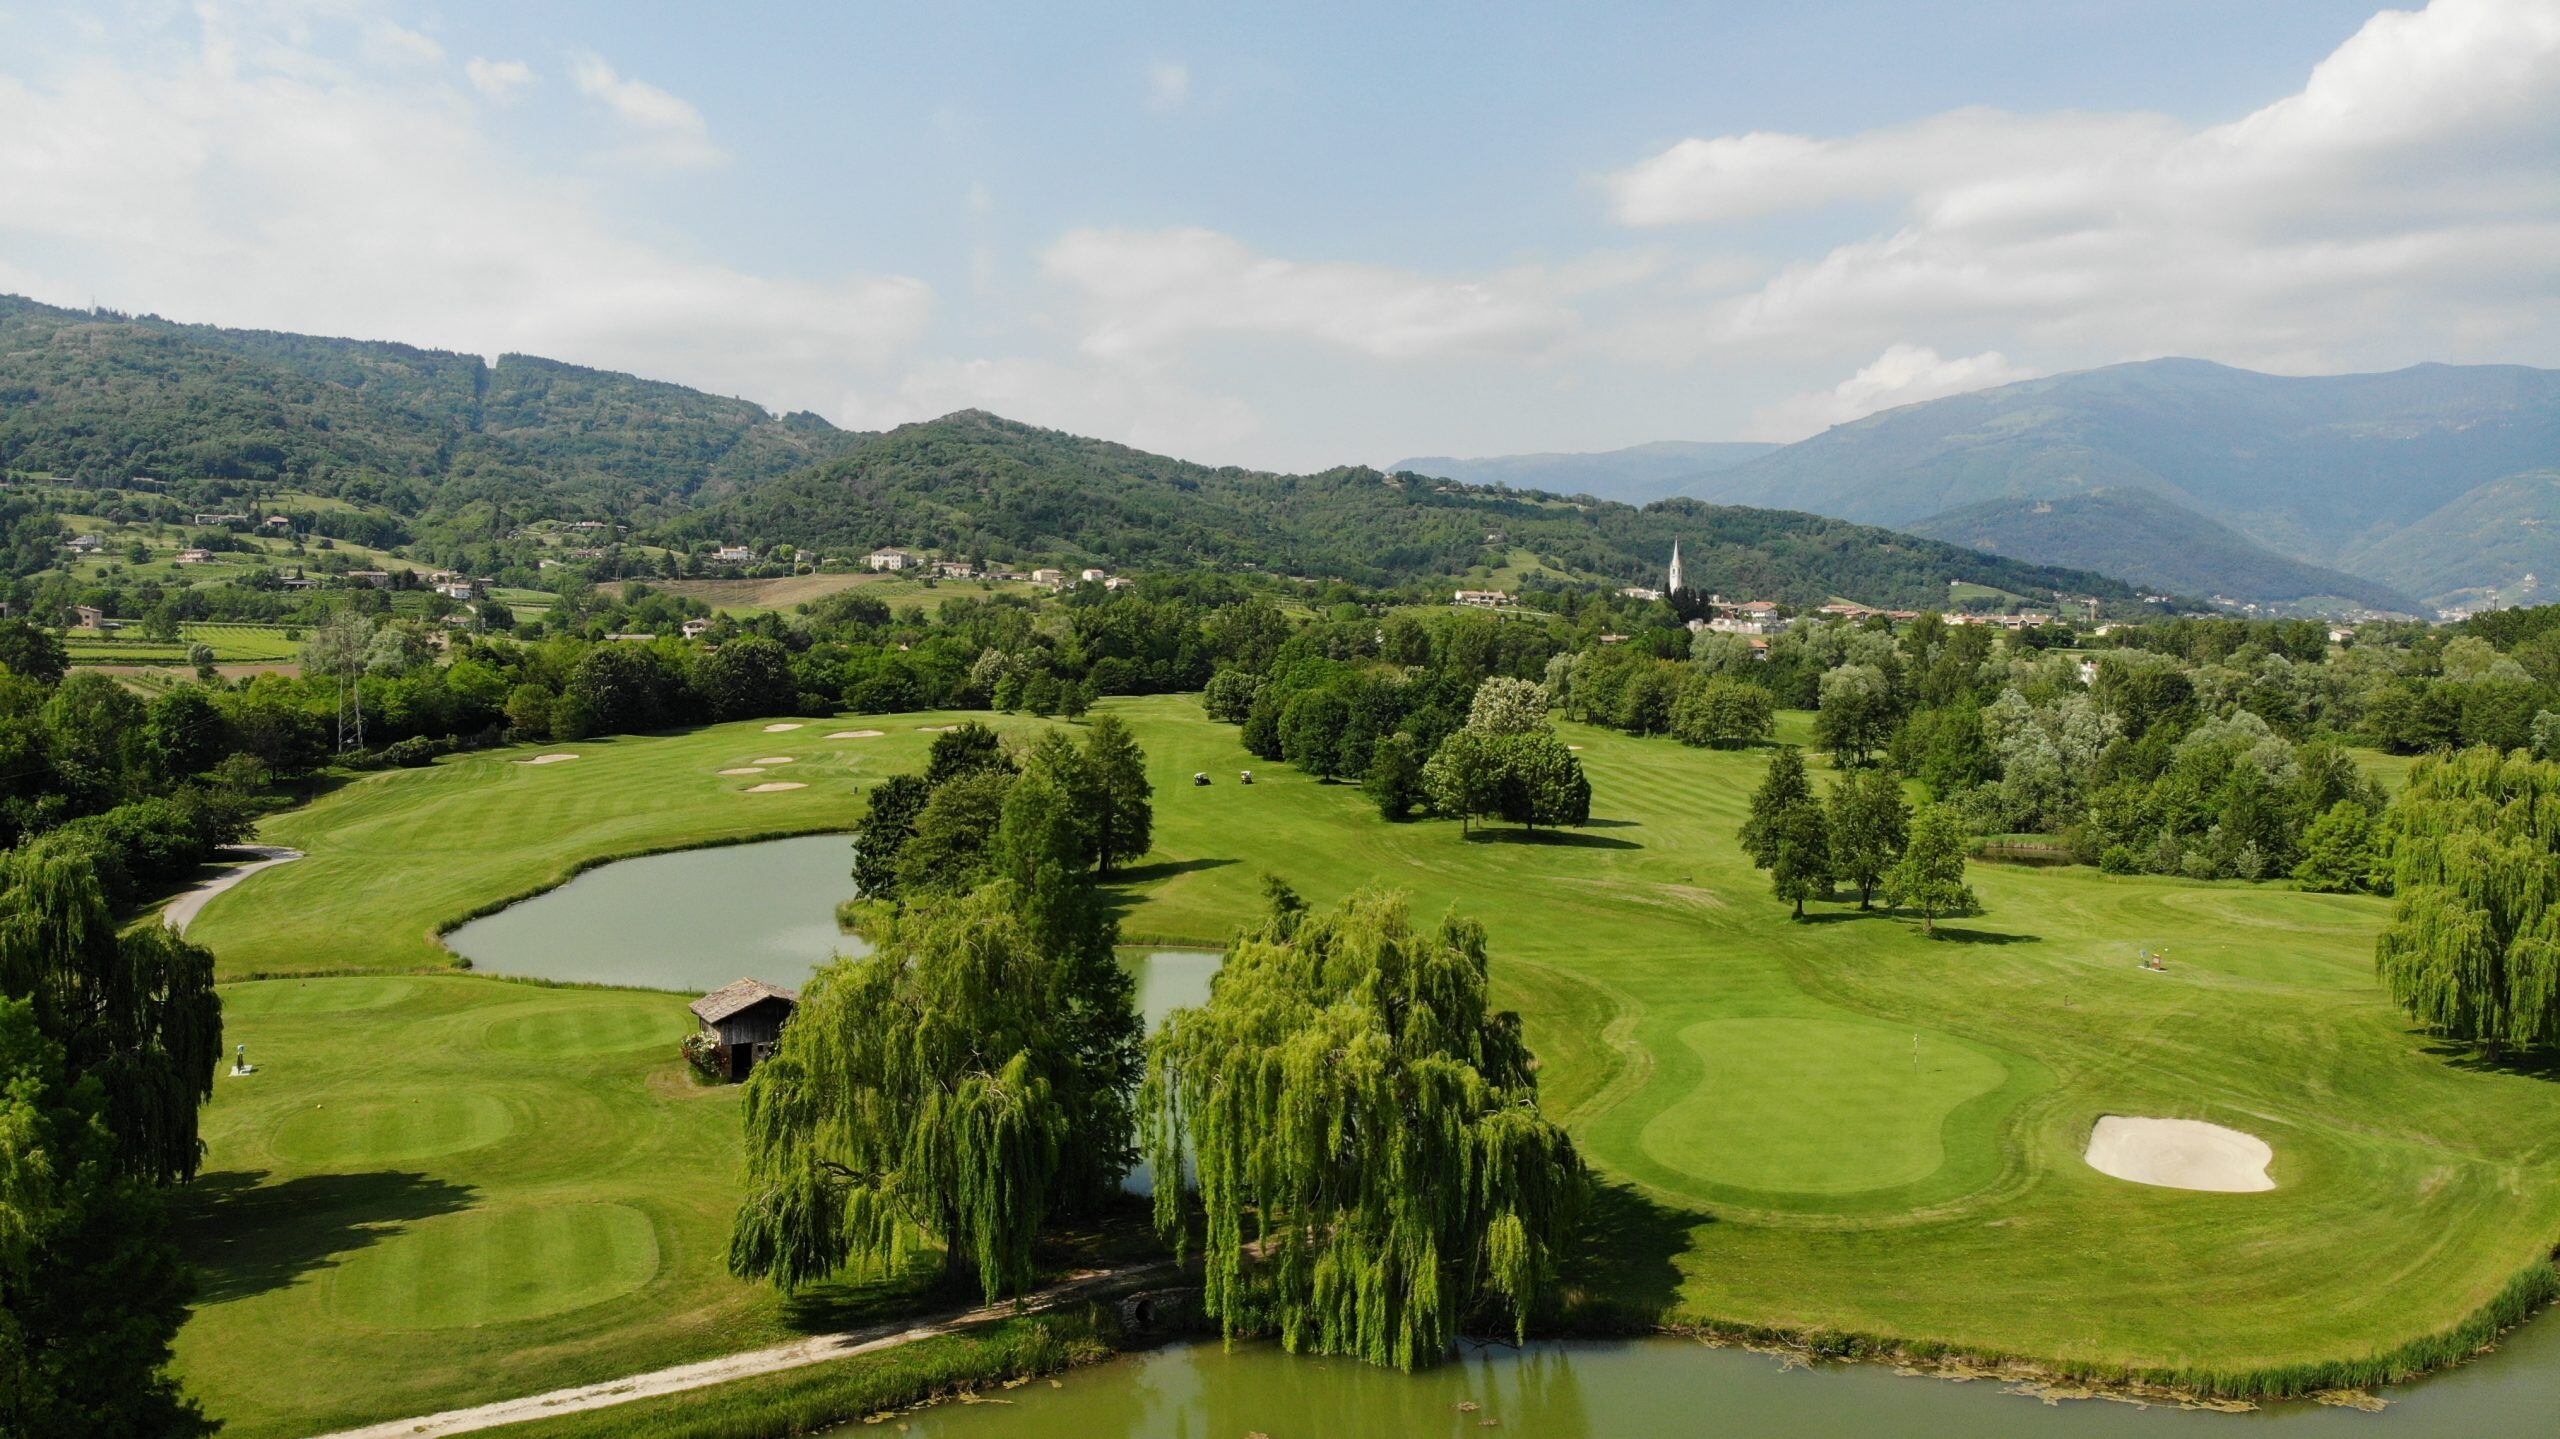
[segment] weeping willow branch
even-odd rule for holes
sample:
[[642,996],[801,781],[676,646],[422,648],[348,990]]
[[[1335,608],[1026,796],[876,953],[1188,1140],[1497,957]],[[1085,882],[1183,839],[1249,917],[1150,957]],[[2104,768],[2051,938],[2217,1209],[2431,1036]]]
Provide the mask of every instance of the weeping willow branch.
[[1469,1305],[1486,1296],[1508,1305],[1518,1332],[1547,1284],[1583,1192],[1583,1171],[1569,1138],[1538,1112],[1532,1061],[1513,1014],[1488,1010],[1483,928],[1451,917],[1427,934],[1415,931],[1400,898],[1364,893],[1328,915],[1279,908],[1265,928],[1233,946],[1205,1008],[1178,1011],[1154,1039],[1141,1100],[1142,1143],[1157,1176],[1157,1225],[1178,1250],[1185,1241],[1181,1161],[1192,1155],[1204,1225],[1205,1302],[1232,1338],[1254,1315],[1268,1315],[1288,1349],[1347,1354],[1409,1370],[1444,1356]]
[[2377,971],[2389,992],[2421,1023],[2451,1038],[2481,1046],[2535,1048],[2560,1043],[2560,817],[2560,767],[2481,747],[2420,761],[2407,788],[2387,812],[2381,831],[2397,894],[2393,915],[2376,942]]

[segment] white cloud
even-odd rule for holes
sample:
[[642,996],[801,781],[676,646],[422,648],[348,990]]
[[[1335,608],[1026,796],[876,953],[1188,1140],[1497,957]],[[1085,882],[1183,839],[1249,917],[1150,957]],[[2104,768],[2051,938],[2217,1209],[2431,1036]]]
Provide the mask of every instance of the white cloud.
[[571,57],[571,78],[578,92],[615,117],[629,138],[624,153],[636,159],[673,168],[690,168],[720,163],[728,157],[709,137],[707,121],[691,103],[655,85],[619,75],[607,61],[591,52]]
[[[1912,331],[1970,327],[2013,345],[2095,359],[2178,350],[2277,368],[2335,368],[2360,361],[2474,357],[2560,321],[2560,6],[2549,0],[2437,0],[2422,12],[2383,11],[2314,68],[2301,90],[2231,123],[2197,128],[2148,114],[2018,115],[1972,108],[1843,138],[1756,133],[1683,141],[1604,180],[1616,219],[1634,226],[1723,225],[1787,214],[1816,227],[1843,219],[1866,232],[1792,264],[1689,323],[1693,353],[1737,345],[1796,352],[1889,343]],[[1853,216],[1889,212],[1882,230]]]
[[535,76],[529,65],[521,60],[493,60],[483,57],[474,57],[465,64],[465,73],[471,84],[484,96],[501,103],[509,102],[518,91],[533,83]]
[[397,63],[432,64],[442,60],[445,52],[440,44],[427,35],[385,20],[375,20],[366,27],[365,44],[367,55],[379,61]]
[[1177,61],[1164,61],[1150,66],[1147,75],[1146,102],[1148,109],[1162,113],[1180,109],[1188,103],[1192,90],[1192,77],[1188,64]]
[[827,405],[911,348],[931,318],[931,288],[908,276],[848,273],[802,280],[771,279],[655,245],[612,209],[592,178],[533,169],[484,132],[468,91],[431,73],[340,62],[293,30],[256,31],[230,16],[219,32],[173,29],[150,44],[66,61],[35,81],[0,74],[0,252],[9,284],[41,298],[159,311],[176,318],[398,340],[487,354],[513,350],[636,372],[790,407]]
[[1575,317],[1558,297],[1571,286],[1556,277],[1526,270],[1470,281],[1443,280],[1375,265],[1301,262],[1261,256],[1233,237],[1198,227],[1157,230],[1076,229],[1060,238],[1043,255],[1044,272],[1078,292],[1088,319],[1081,346],[1090,356],[1117,358],[1163,355],[1198,337],[1222,334],[1310,339],[1385,359],[1534,352],[1570,329]]
[[1744,438],[1789,441],[1884,410],[2034,377],[2035,371],[2013,364],[1997,351],[1950,359],[1927,347],[1899,342],[1832,389],[1799,395],[1757,411]]

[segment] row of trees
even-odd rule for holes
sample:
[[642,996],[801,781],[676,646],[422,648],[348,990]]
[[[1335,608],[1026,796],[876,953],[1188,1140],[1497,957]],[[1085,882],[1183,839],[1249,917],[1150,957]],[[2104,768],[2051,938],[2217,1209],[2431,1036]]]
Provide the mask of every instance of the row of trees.
[[1800,752],[1787,746],[1773,756],[1739,834],[1741,846],[1770,877],[1776,897],[1792,904],[1795,919],[1804,919],[1806,902],[1829,900],[1836,885],[1844,882],[1857,889],[1859,908],[1867,910],[1880,887],[1889,905],[1919,912],[1925,933],[1934,938],[1937,917],[1975,913],[1979,904],[1965,880],[1966,840],[1960,821],[1942,805],[1923,805],[1915,815],[1903,798],[1900,780],[1877,768],[1841,774],[1824,799],[1816,797]]

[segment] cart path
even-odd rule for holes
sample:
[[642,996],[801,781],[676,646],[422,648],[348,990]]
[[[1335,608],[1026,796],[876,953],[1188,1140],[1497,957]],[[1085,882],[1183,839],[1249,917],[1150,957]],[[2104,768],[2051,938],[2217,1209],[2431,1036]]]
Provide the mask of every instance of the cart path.
[[335,1432],[321,1439],[429,1439],[601,1408],[893,1348],[1021,1313],[1037,1312],[1091,1298],[1132,1283],[1177,1275],[1176,1265],[1168,1261],[1118,1269],[1077,1272],[1059,1283],[1017,1299],[920,1318],[910,1318],[547,1393]]
[[207,879],[173,899],[163,911],[164,924],[181,934],[210,900],[260,871],[304,858],[302,851],[277,846],[245,845],[229,847],[229,852],[256,856],[251,862],[230,868]]

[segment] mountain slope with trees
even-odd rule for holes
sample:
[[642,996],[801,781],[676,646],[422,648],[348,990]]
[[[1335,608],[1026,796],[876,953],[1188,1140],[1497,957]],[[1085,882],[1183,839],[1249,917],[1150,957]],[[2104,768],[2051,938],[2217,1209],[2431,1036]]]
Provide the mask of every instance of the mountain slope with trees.
[[[2422,365],[2384,374],[2295,377],[2266,375],[2192,359],[2161,359],[2039,379],[1898,408],[1856,421],[1694,482],[1687,493],[1720,503],[1783,503],[1874,525],[1911,526],[1950,511],[1999,500],[2064,498],[2104,490],[2143,490],[2223,524],[2294,560],[2331,566],[2432,599],[2481,583],[2460,555],[2421,545],[2392,562],[2393,537],[2495,481],[2550,467],[2560,455],[2560,371],[2501,365]],[[2481,496],[2471,529],[2534,518],[2529,502],[2495,492]],[[2560,534],[2545,530],[2527,536],[2515,564],[2545,574],[2560,570]],[[2133,538],[2162,564],[2184,537],[2182,530]]]
[[293,489],[387,506],[406,516],[452,513],[477,500],[514,515],[635,518],[661,506],[706,500],[839,454],[865,438],[804,413],[775,418],[755,403],[529,356],[481,357],[396,344],[233,329],[54,307],[0,295],[0,469],[121,486],[137,476]]
[[1934,541],[1805,514],[1673,500],[1643,508],[1521,491],[1481,490],[1424,476],[1346,467],[1302,476],[1203,466],[970,410],[883,433],[830,464],[768,483],[670,527],[677,538],[722,535],[841,551],[894,543],[965,555],[1040,556],[1138,568],[1218,566],[1388,584],[1458,573],[1519,548],[1538,554],[1551,568],[1656,585],[1676,539],[1693,586],[1810,605],[1840,594],[1882,606],[1940,606],[1951,581],[1971,581],[2035,597],[2062,591],[2121,601],[2133,598],[2131,587],[2094,574],[1994,557]]
[[1775,443],[1661,441],[1601,452],[1538,453],[1470,458],[1439,456],[1408,458],[1387,466],[1388,472],[1412,472],[1477,485],[1495,485],[1569,495],[1581,495],[1639,505],[1680,494],[1703,477],[1781,448]]
[[2415,615],[2424,610],[2419,601],[2383,583],[2279,555],[2237,531],[2144,488],[2109,488],[2064,497],[1985,501],[1922,520],[1908,527],[1913,533],[1999,554],[2096,570],[2173,593],[2225,596],[2263,602],[2294,602],[2327,598],[2384,611]]

